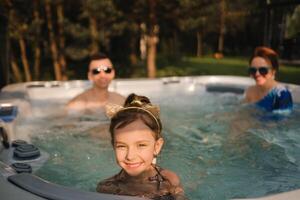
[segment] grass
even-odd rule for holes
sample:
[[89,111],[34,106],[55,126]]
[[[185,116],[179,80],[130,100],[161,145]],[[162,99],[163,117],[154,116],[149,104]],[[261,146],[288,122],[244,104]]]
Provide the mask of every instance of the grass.
[[[242,57],[235,58],[231,57],[227,57],[220,59],[215,59],[211,57],[186,57],[179,61],[174,64],[158,64],[157,77],[176,76],[186,76],[209,75],[226,75],[247,76],[248,58],[240,58]],[[277,80],[283,82],[296,84],[300,85],[300,67],[298,66],[281,65],[279,71],[277,75]]]

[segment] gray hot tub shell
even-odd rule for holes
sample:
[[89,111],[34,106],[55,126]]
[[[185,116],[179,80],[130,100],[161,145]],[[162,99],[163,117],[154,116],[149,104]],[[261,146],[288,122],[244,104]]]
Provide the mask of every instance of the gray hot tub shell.
[[[9,142],[18,138],[14,132],[14,122],[25,116],[32,115],[41,115],[33,107],[34,102],[52,99],[64,101],[69,99],[80,93],[92,85],[89,81],[67,81],[63,82],[53,81],[47,82],[29,82],[9,85],[3,88],[0,94],[0,104],[10,104],[18,107],[19,113],[17,118],[13,121],[3,125],[7,132]],[[0,189],[1,199],[10,200],[25,199],[23,200],[58,199],[64,200],[73,199],[129,199],[140,199],[140,198],[112,195],[101,194],[92,192],[88,192],[53,184],[39,178],[33,175],[27,174],[16,174],[0,157]],[[219,91],[232,92],[242,94],[245,88],[254,83],[252,79],[244,77],[228,76],[200,76],[196,77],[175,77],[155,79],[118,79],[113,81],[109,90],[119,92],[125,96],[132,92],[139,94],[149,94],[161,91],[164,86],[172,84],[183,84],[188,85],[185,90],[193,90],[194,85],[202,85],[206,87],[207,91]],[[300,190],[293,191],[254,199],[269,200],[287,200],[285,199],[294,200],[299,199],[300,195]],[[292,91],[294,103],[300,103],[300,86],[291,84],[284,84]],[[4,146],[0,143],[0,151],[3,151]]]

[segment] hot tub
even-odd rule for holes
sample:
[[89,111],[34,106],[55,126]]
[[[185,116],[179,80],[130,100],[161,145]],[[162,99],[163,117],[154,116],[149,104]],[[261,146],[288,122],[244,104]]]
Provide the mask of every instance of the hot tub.
[[[259,111],[250,106],[241,105],[242,96],[245,88],[254,83],[251,79],[243,77],[221,76],[200,76],[198,77],[175,77],[156,79],[131,79],[114,80],[111,85],[110,90],[119,92],[125,96],[132,92],[150,97],[153,103],[160,105],[166,143],[159,161],[160,166],[173,170],[180,176],[187,195],[191,199],[228,199],[255,198],[266,196],[262,199],[295,199],[299,195],[300,161],[300,140],[297,140],[297,132],[300,128],[298,124],[300,113],[300,87],[296,85],[285,84],[292,91],[295,104],[295,111],[289,116],[279,119]],[[8,143],[21,139],[27,143],[29,148],[34,148],[33,152],[39,151],[39,155],[20,162],[31,165],[31,173],[18,173],[10,166],[21,159],[14,157],[18,144],[7,149],[2,144],[0,161],[1,181],[1,194],[8,199],[19,199],[20,195],[24,199],[112,199],[116,198],[127,199],[132,198],[119,196],[99,194],[94,192],[97,181],[115,174],[119,170],[114,161],[112,149],[106,136],[102,132],[110,121],[103,115],[91,115],[66,117],[62,113],[65,103],[71,98],[91,86],[88,81],[73,81],[61,82],[54,81],[50,82],[33,82],[9,85],[3,88],[0,97],[0,103],[10,109],[10,118],[1,124]],[[232,128],[238,123],[238,129]],[[20,168],[28,169],[21,164]]]

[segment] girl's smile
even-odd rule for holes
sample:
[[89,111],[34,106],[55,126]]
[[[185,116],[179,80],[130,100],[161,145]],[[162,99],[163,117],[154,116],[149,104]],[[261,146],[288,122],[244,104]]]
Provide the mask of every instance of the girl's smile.
[[140,120],[137,120],[124,127],[115,130],[114,150],[115,148],[116,159],[118,163],[128,174],[132,176],[136,176],[147,170],[151,168],[152,161],[155,155],[159,153],[161,148],[163,144],[163,138],[155,140],[153,131],[146,125]]

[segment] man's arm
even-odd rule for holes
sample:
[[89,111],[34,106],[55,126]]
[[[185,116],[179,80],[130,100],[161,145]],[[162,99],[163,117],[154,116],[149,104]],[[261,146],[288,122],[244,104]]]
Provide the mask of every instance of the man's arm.
[[75,114],[84,110],[86,106],[86,102],[85,93],[83,93],[79,95],[70,100],[65,106],[65,110],[67,114]]

